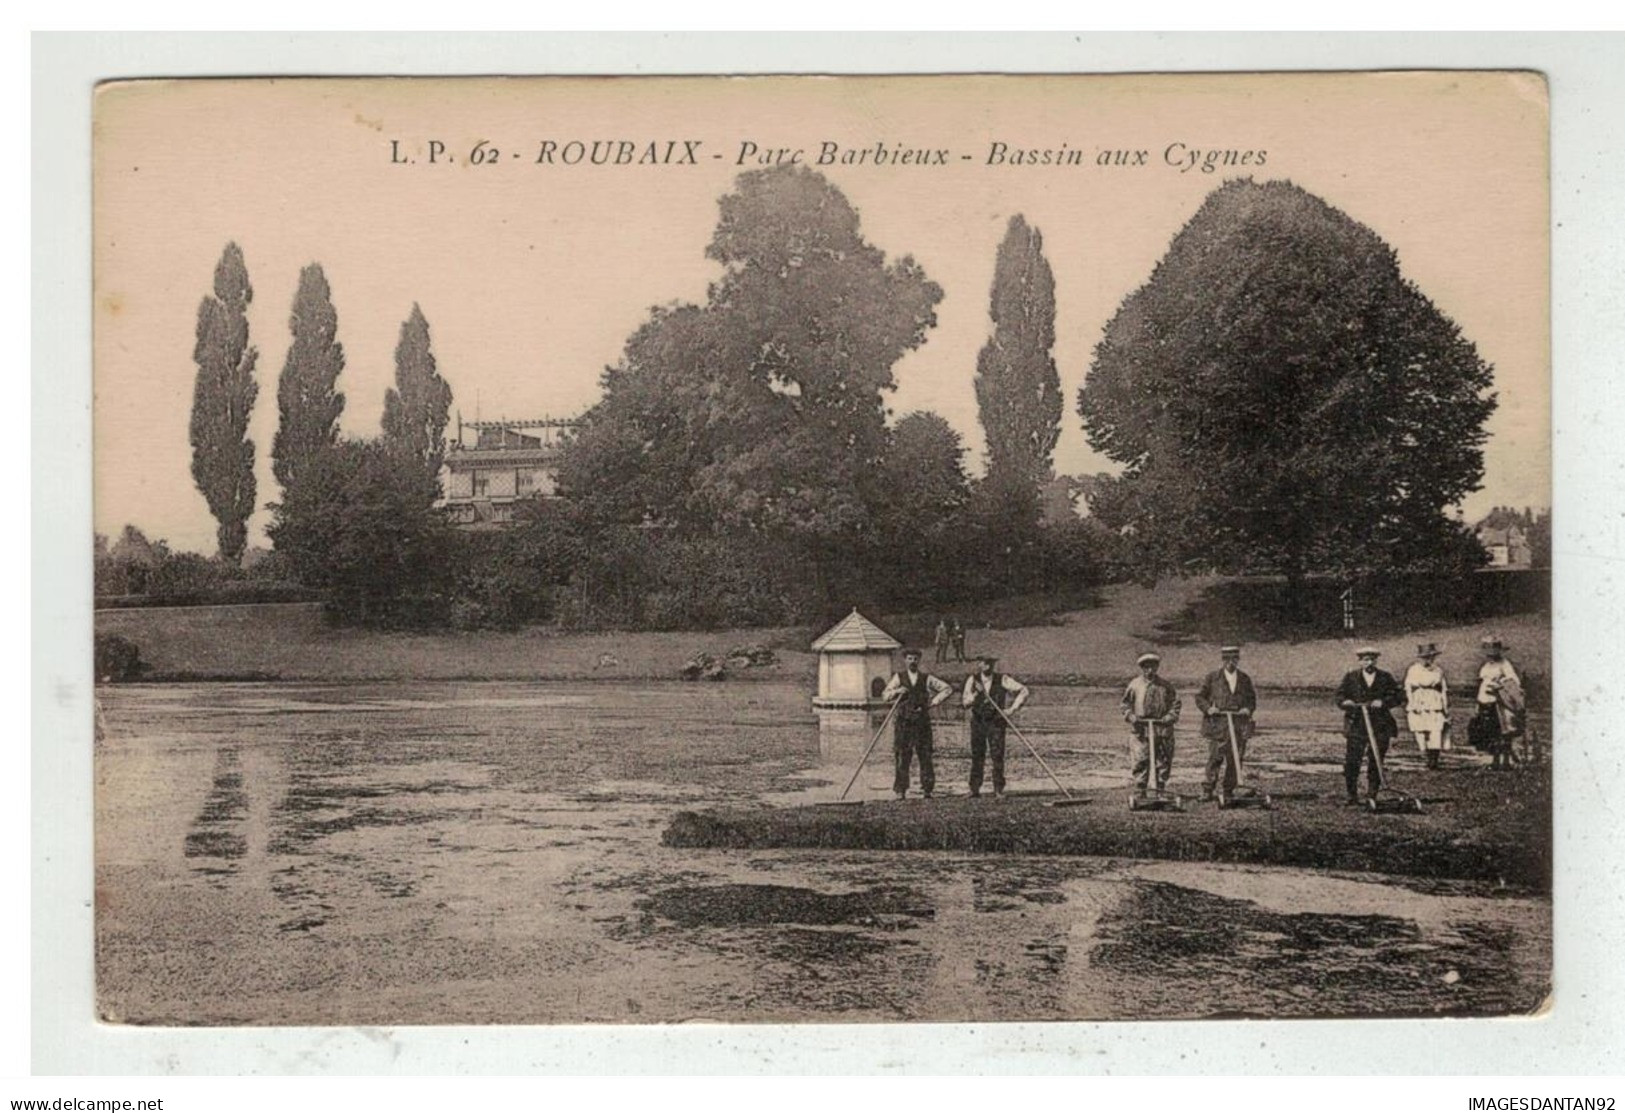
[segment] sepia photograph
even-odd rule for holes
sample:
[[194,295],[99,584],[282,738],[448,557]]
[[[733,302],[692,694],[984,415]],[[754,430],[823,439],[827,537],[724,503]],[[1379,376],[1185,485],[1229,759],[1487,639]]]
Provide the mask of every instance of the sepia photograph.
[[1541,1017],[1574,987],[1554,986],[1552,480],[1549,90],[1538,71],[868,76],[133,78],[96,87],[92,147],[94,634],[94,1013],[104,1025],[142,1027],[729,1024]]

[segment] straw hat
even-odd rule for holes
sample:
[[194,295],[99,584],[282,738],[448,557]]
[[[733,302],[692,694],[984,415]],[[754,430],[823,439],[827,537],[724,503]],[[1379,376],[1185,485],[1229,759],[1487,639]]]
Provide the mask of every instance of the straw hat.
[[1137,665],[1141,666],[1154,663],[1160,663],[1161,657],[1155,653],[1148,652],[1141,655],[1137,658]]

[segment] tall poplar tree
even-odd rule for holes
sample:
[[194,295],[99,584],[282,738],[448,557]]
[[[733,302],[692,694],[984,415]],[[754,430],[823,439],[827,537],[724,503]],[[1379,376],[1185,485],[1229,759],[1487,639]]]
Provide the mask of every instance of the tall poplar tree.
[[279,427],[273,442],[273,470],[286,498],[289,488],[298,481],[301,470],[314,455],[330,450],[337,442],[339,418],[344,408],[344,395],[336,390],[337,379],[344,366],[343,346],[337,340],[337,316],[331,300],[331,292],[321,266],[313,263],[302,269],[290,321],[293,337],[278,384]]
[[1052,353],[1055,336],[1055,297],[1053,273],[1042,251],[1042,235],[1018,214],[1010,219],[1007,233],[999,248],[991,294],[992,335],[979,354],[974,387],[987,446],[988,466],[983,493],[996,517],[1022,529],[1038,524],[1040,489],[1050,480],[1053,451],[1059,436],[1063,405],[1057,369]]
[[414,304],[409,318],[403,323],[395,353],[396,384],[386,392],[382,426],[386,446],[422,463],[429,477],[438,477],[445,450],[445,437],[452,397],[451,388],[438,373],[436,360],[431,350],[429,326],[419,306]]
[[227,244],[215,269],[213,293],[203,298],[198,311],[194,357],[197,368],[189,433],[192,450],[192,476],[217,522],[218,547],[222,559],[239,562],[246,546],[246,524],[255,509],[254,443],[247,435],[248,421],[259,390],[254,378],[258,350],[248,342],[247,310],[253,295],[241,249],[234,241]]

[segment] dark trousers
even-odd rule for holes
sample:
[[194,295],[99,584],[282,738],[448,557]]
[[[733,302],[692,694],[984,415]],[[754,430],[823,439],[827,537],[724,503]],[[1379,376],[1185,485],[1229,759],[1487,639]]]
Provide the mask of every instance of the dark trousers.
[[[1208,738],[1209,750],[1205,773],[1204,787],[1206,792],[1211,794],[1215,789],[1222,769],[1224,791],[1228,794],[1235,789],[1238,779],[1238,770],[1232,753],[1229,733],[1227,728],[1218,738]],[[1247,741],[1239,727],[1236,736],[1236,747],[1244,761]]]
[[928,795],[934,791],[935,777],[933,754],[933,736],[929,719],[924,718],[911,722],[899,721],[894,736],[894,756],[895,762],[894,793],[905,794],[909,787],[913,757],[917,754],[920,768],[920,785],[922,792]]
[[[1381,784],[1376,758],[1371,755],[1366,735],[1362,729],[1358,731],[1349,731],[1346,735],[1346,747],[1344,767],[1344,776],[1347,794],[1351,796],[1356,795],[1362,759],[1367,765],[1368,794],[1374,794]],[[1387,756],[1390,739],[1379,734],[1376,739],[1377,752],[1384,760]]]
[[1005,787],[1006,727],[1001,721],[979,719],[973,716],[971,720],[971,766],[969,786],[972,794],[978,794],[983,783],[985,758],[992,756],[992,785],[995,793],[1002,793]]

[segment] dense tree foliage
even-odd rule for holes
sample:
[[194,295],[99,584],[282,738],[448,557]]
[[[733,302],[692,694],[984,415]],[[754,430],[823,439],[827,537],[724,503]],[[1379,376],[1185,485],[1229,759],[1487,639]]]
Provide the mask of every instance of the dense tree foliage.
[[319,263],[302,268],[290,320],[292,339],[278,384],[279,427],[273,442],[273,470],[286,498],[307,464],[333,448],[338,438],[338,423],[346,401],[335,385],[344,365],[343,349],[337,338],[337,317],[328,283]]
[[885,458],[885,482],[880,488],[875,505],[877,524],[873,539],[875,578],[889,589],[879,593],[891,605],[922,606],[959,596],[972,570],[967,568],[968,521],[971,487],[964,468],[965,448],[960,436],[946,420],[933,412],[916,411],[903,416],[890,431]]
[[1018,215],[1012,218],[998,251],[989,309],[994,331],[978,357],[974,389],[987,447],[987,471],[981,488],[989,503],[988,518],[1013,533],[1029,537],[1040,519],[1040,491],[1050,481],[1053,451],[1059,436],[1063,406],[1057,369],[1051,351],[1055,338],[1055,289],[1052,271],[1043,253],[1041,234]]
[[298,478],[277,507],[268,534],[301,583],[325,591],[330,608],[342,619],[366,623],[429,623],[445,620],[448,601],[445,591],[451,578],[451,532],[435,503],[439,493],[436,481],[417,467],[400,467],[400,457],[378,442],[346,441],[304,459]]
[[449,418],[452,399],[452,389],[439,374],[431,347],[428,323],[419,306],[414,303],[410,316],[402,325],[395,355],[395,385],[386,392],[382,424],[384,443],[407,459],[419,461],[428,475],[438,477],[445,451],[445,432]]
[[226,560],[239,561],[246,545],[246,524],[255,509],[254,443],[247,435],[248,423],[258,390],[254,377],[258,351],[248,342],[247,310],[253,296],[242,252],[236,243],[228,243],[216,268],[212,294],[204,297],[198,309],[194,358],[197,367],[189,432],[192,449],[192,477],[216,521],[219,553]]
[[659,308],[629,341],[621,362],[604,373],[602,401],[587,414],[563,461],[559,486],[598,523],[658,527],[679,539],[732,538],[740,551],[772,554],[766,567],[821,592],[861,567],[878,506],[889,497],[884,393],[894,388],[893,364],[923,342],[942,292],[909,257],[893,262],[862,237],[857,213],[839,190],[813,170],[786,167],[743,174],[721,203],[719,223],[706,253],[725,268],[703,304]]
[[1098,518],[1129,536],[1135,561],[1148,570],[1276,571],[1295,580],[1312,571],[1345,573],[1384,568],[1422,567],[1458,549],[1459,529],[1444,513],[1481,481],[1485,421],[1494,408],[1491,370],[1450,320],[1401,274],[1395,252],[1369,229],[1289,182],[1234,181],[1215,191],[1175,239],[1145,285],[1128,296],[1106,329],[1077,403],[1093,445],[1126,467],[1120,478],[1099,484],[1090,504]]

